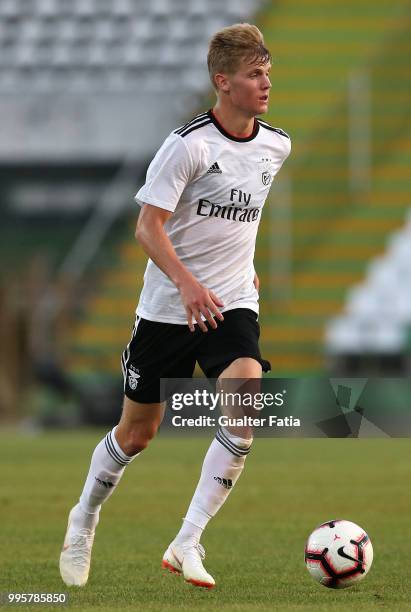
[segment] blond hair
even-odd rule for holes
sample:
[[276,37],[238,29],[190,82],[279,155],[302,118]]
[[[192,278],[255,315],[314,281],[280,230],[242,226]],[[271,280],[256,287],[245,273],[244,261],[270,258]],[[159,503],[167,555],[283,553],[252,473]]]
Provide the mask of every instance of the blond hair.
[[214,78],[217,73],[233,74],[237,69],[242,60],[248,61],[251,64],[258,61],[261,65],[268,63],[271,59],[271,52],[265,47],[263,36],[260,30],[254,25],[247,23],[239,23],[222,29],[215,33],[210,41],[207,59],[207,62],[210,78],[214,88],[217,89]]

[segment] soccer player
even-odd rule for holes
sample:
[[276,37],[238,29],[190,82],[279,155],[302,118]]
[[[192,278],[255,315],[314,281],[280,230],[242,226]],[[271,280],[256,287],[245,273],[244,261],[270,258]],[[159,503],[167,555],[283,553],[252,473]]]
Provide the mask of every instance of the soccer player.
[[[290,152],[290,140],[287,134],[256,117],[267,112],[269,99],[271,58],[258,27],[244,23],[224,28],[213,36],[209,45],[208,66],[217,101],[213,109],[201,114],[169,135],[149,166],[145,183],[135,197],[141,208],[135,236],[149,257],[131,339],[123,353],[124,401],[120,421],[95,448],[87,478],[78,503],[70,512],[60,563],[61,576],[66,584],[82,586],[88,579],[92,545],[102,503],[113,493],[125,469],[146,447],[156,433],[164,415],[164,403],[160,401],[160,378],[192,378],[196,361],[207,377],[219,379],[261,379],[262,371],[268,371],[271,365],[262,358],[259,350],[258,297],[259,282],[253,264],[256,236],[263,206],[273,179]],[[180,530],[164,553],[162,565],[195,585],[211,588],[216,582],[203,566],[204,550],[199,540],[207,524],[222,506],[241,473],[252,443],[252,429],[219,428],[204,459],[199,481]]]

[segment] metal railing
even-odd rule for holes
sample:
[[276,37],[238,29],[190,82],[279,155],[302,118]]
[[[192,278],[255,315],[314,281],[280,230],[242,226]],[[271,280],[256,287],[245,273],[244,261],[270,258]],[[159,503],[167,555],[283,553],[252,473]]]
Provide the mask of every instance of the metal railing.
[[93,212],[80,231],[73,245],[62,262],[57,274],[58,278],[75,282],[79,281],[94,258],[107,234],[112,226],[119,216],[132,206],[133,196],[137,190],[142,165],[141,160],[130,154],[124,160],[121,166],[97,202]]

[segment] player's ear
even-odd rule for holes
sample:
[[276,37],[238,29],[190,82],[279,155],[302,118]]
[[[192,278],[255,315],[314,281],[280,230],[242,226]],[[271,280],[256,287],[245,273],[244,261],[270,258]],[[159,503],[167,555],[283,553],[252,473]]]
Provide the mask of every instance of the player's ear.
[[230,84],[228,79],[226,75],[218,73],[214,77],[216,85],[217,86],[219,90],[221,90],[225,93],[229,93],[230,89]]

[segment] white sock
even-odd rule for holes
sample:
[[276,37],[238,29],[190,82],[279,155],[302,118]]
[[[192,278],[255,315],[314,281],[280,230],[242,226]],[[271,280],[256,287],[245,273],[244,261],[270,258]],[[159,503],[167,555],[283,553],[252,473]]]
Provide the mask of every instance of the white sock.
[[179,544],[189,539],[198,542],[202,532],[208,522],[222,506],[239,477],[243,469],[246,457],[251,447],[252,439],[243,439],[233,435],[226,429],[221,427],[217,432],[215,438],[212,442],[205,457],[199,482],[184,520],[183,525],[176,538]]
[[203,528],[196,525],[192,523],[186,519],[183,519],[183,523],[181,528],[174,541],[178,544],[182,544],[185,543],[194,545],[198,543],[201,537],[203,530]]
[[84,514],[95,514],[97,520],[101,505],[113,493],[114,489],[120,480],[126,467],[139,453],[133,456],[127,456],[120,447],[115,437],[116,425],[96,447],[92,456],[89,472],[82,492],[79,501],[79,506]]

